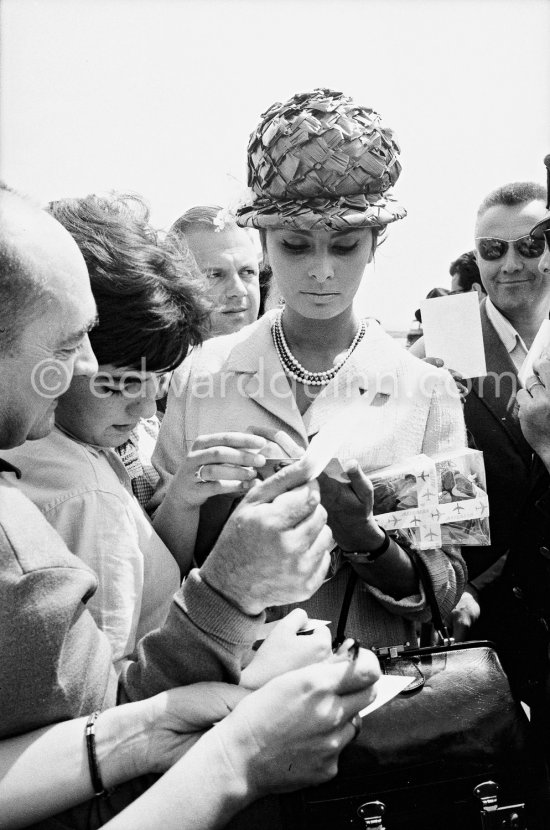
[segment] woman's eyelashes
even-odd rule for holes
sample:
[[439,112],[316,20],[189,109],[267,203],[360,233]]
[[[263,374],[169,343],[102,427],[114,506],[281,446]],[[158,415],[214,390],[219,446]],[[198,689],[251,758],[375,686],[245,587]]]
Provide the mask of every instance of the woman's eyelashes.
[[113,387],[99,384],[95,387],[98,393],[104,396],[119,396],[124,394],[125,390],[124,388],[117,387]]
[[288,252],[297,254],[304,253],[308,250],[309,246],[304,243],[292,243],[286,240],[282,240],[283,249],[284,247]]
[[[349,244],[343,244],[338,242],[332,243],[329,250],[338,255],[345,255],[353,252],[359,247],[359,239]],[[283,248],[290,253],[295,254],[304,254],[310,252],[310,246],[306,243],[296,243],[286,240],[282,240]]]
[[338,244],[333,245],[332,248],[336,253],[343,254],[347,254],[352,252],[356,250],[359,244],[358,240],[350,244],[346,245]]

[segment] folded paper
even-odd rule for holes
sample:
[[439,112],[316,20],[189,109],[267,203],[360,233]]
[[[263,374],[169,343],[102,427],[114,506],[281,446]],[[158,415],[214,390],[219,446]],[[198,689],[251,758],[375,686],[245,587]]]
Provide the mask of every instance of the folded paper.
[[403,691],[410,683],[415,678],[404,676],[386,675],[382,675],[374,685],[374,689],[376,695],[373,701],[366,707],[359,712],[359,717],[364,717],[387,703]]

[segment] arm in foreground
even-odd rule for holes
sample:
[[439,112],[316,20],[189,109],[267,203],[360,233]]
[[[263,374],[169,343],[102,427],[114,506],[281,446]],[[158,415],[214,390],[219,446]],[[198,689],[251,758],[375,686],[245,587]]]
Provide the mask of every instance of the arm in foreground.
[[204,680],[239,681],[240,670],[264,620],[264,608],[301,601],[310,597],[322,583],[330,562],[331,535],[326,523],[326,513],[321,504],[317,482],[303,484],[303,472],[287,467],[266,481],[254,485],[228,520],[214,548],[200,570],[193,569],[178,592],[164,626],[143,638],[138,647],[138,661],[125,668],[122,679],[129,700],[141,699],[171,687]]
[[328,780],[336,774],[339,753],[357,732],[350,720],[373,699],[372,685],[379,677],[379,667],[373,653],[361,650],[356,662],[348,662],[345,650],[327,662],[284,674],[248,696],[220,723],[202,737],[181,760],[138,800],[105,826],[109,830],[125,830],[130,824],[134,830],[150,830],[152,817],[165,830],[214,830],[224,826],[234,814],[258,798],[271,792],[289,791]]

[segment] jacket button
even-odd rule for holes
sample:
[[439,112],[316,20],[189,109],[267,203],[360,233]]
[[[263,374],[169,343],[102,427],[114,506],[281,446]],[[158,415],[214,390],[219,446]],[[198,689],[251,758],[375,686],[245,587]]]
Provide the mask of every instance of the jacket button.
[[546,546],[542,546],[539,548],[539,552],[545,559],[550,560],[550,549]]
[[524,593],[522,589],[516,586],[517,587],[513,587],[512,592],[515,597],[520,600],[523,599]]

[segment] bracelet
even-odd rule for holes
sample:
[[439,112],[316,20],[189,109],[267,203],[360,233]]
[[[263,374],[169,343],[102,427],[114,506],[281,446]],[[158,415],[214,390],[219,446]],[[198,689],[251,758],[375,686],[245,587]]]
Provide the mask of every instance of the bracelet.
[[350,552],[342,551],[345,558],[352,563],[367,565],[372,564],[378,560],[382,555],[386,553],[390,546],[392,539],[387,533],[385,529],[381,528],[384,534],[384,539],[381,545],[373,551],[368,551]]
[[96,797],[104,796],[107,792],[104,786],[101,776],[98,763],[96,751],[95,732],[95,723],[101,711],[94,711],[87,719],[85,730],[85,735],[87,752],[90,775],[93,789]]

